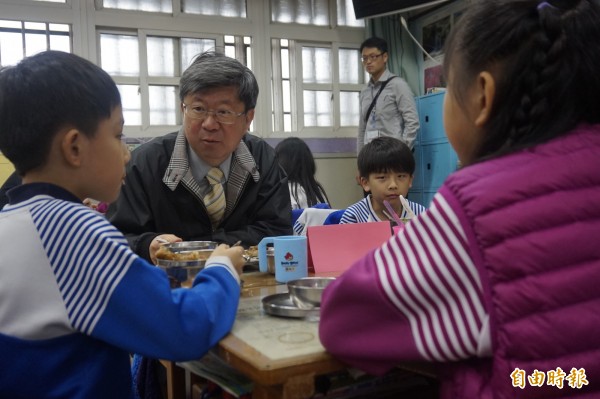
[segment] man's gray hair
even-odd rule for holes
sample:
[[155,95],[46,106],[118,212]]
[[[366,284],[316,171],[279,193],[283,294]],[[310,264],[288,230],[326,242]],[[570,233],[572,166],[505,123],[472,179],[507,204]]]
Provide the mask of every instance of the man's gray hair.
[[183,73],[180,82],[180,99],[182,102],[187,95],[193,94],[216,88],[227,87],[237,87],[239,99],[245,104],[245,112],[255,108],[259,91],[258,84],[254,75],[251,70],[235,59],[218,52],[213,51],[209,51],[200,54],[194,59],[192,63]]

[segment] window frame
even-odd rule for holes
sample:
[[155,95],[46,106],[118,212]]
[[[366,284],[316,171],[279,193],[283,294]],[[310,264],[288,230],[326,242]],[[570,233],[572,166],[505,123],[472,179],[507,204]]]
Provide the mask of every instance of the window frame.
[[[322,129],[312,128],[286,132],[273,129],[274,89],[271,85],[272,69],[271,38],[281,38],[335,48],[360,45],[366,35],[365,27],[337,26],[336,0],[327,0],[331,10],[330,26],[316,26],[270,22],[270,0],[248,0],[246,18],[232,17],[206,16],[194,14],[184,14],[180,12],[180,0],[173,0],[173,14],[96,8],[102,0],[69,0],[65,3],[41,2],[30,0],[0,0],[0,12],[2,18],[35,22],[71,24],[72,42],[72,52],[100,65],[100,33],[136,32],[139,40],[148,36],[212,38],[222,47],[224,35],[251,38],[252,69],[256,75],[260,90],[252,131],[264,138],[279,138],[295,135],[306,137],[330,138],[355,136],[357,127],[339,127],[339,105],[335,106],[334,113],[336,122],[334,127]],[[118,84],[127,83],[140,85],[142,107],[149,108],[147,85],[155,82],[178,85],[166,78],[143,78],[147,72],[144,47],[140,44],[140,77],[131,79],[115,78]],[[129,137],[152,138],[177,129],[181,126],[149,126],[149,112],[142,119],[142,126],[125,126],[124,133]],[[298,116],[296,105],[302,103],[298,96],[297,84],[291,84],[293,94],[292,108]],[[243,46],[236,43],[238,57]],[[291,82],[297,81],[296,76],[291,76]],[[338,74],[337,65],[333,73]]]

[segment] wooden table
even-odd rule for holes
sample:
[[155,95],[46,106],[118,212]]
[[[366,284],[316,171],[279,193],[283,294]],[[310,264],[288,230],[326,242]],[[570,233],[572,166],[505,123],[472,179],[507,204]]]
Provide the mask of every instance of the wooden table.
[[[248,377],[254,382],[253,399],[293,399],[310,397],[314,392],[314,376],[345,369],[344,365],[325,352],[318,339],[318,321],[274,317],[264,313],[261,300],[264,296],[276,293],[287,292],[287,287],[283,284],[277,284],[271,274],[258,272],[242,274],[243,287],[237,318],[232,332],[219,342],[217,352],[225,362]],[[190,378],[193,362],[175,363],[161,360],[167,371],[168,399],[182,399],[190,396]],[[265,344],[269,337],[280,333],[285,337],[300,336],[308,342],[295,343],[293,338],[288,342],[277,340],[271,341],[277,348],[266,348]],[[285,354],[272,352],[279,350],[290,352]],[[271,352],[272,358],[260,351]]]
[[[264,313],[261,300],[264,296],[279,292],[287,292],[287,287],[281,284],[277,285],[272,275],[265,273],[252,273],[241,276],[244,283],[237,316],[232,332],[220,341],[216,350],[220,358],[233,368],[252,380],[254,385],[252,393],[252,399],[298,399],[310,397],[315,393],[315,377],[333,372],[345,370],[346,366],[329,355],[321,345],[318,339],[318,321],[274,317]],[[168,399],[190,398],[192,390],[190,386],[194,376],[193,368],[196,362],[175,363],[162,361],[167,370]],[[422,374],[427,374],[426,370],[412,369]]]

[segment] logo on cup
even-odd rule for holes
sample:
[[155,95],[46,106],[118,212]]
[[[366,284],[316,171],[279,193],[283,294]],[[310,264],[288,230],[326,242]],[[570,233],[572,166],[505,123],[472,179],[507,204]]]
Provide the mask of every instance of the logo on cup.
[[284,257],[286,259],[284,260],[291,261],[294,259],[293,255],[289,252],[288,251]]

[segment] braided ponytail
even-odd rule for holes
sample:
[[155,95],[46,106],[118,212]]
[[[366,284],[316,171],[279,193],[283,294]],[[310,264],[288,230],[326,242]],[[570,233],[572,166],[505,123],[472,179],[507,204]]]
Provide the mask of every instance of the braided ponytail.
[[532,35],[531,42],[533,52],[527,69],[523,71],[520,88],[522,96],[519,102],[520,107],[516,110],[505,148],[511,148],[520,143],[529,141],[535,133],[535,129],[540,123],[549,110],[548,98],[557,93],[553,93],[556,86],[554,81],[560,74],[562,55],[566,45],[566,39],[560,23],[560,10],[545,1],[537,6],[539,17],[539,29]]
[[452,85],[458,101],[464,104],[464,94],[475,77],[482,71],[491,71],[496,83],[496,91],[489,119],[485,126],[485,135],[473,158],[480,160],[497,156],[543,142],[568,132],[581,122],[600,123],[600,74],[596,71],[600,61],[600,5],[597,0],[550,0],[541,2],[533,0],[479,0],[470,5],[450,36],[446,44],[444,64],[446,75],[452,66]]

